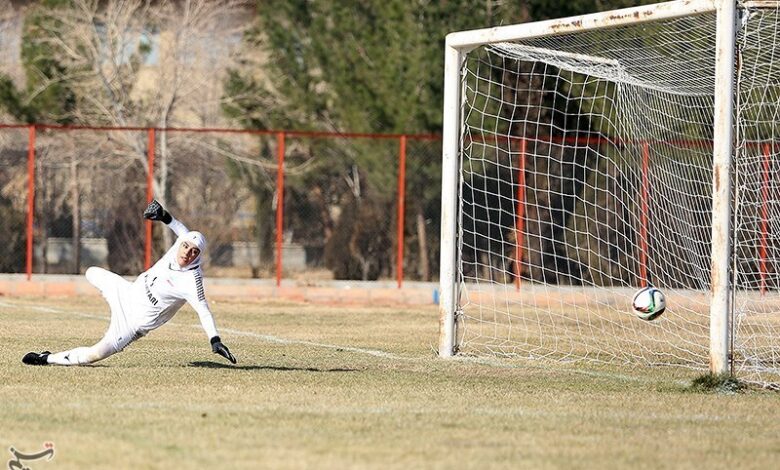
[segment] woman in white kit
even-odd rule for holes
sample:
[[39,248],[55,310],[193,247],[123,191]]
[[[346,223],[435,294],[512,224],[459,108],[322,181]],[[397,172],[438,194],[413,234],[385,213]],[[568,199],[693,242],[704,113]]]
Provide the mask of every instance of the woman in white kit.
[[27,365],[76,365],[89,364],[106,358],[124,349],[127,345],[170,320],[185,302],[190,304],[198,314],[202,326],[209,338],[213,351],[235,364],[236,359],[221,341],[204,295],[201,259],[206,247],[205,237],[199,232],[189,230],[180,222],[173,217],[154,199],[143,213],[144,218],[163,222],[179,236],[175,243],[157,263],[131,283],[118,275],[98,267],[90,267],[85,274],[88,281],[101,291],[111,310],[111,318],[108,330],[103,338],[92,347],[81,347],[53,354],[47,351],[41,353],[29,352],[21,360]]

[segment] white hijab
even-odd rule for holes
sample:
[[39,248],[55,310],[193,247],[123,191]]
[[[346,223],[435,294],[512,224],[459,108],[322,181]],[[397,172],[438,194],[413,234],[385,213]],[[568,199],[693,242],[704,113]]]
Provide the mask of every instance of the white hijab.
[[[200,265],[202,258],[207,246],[207,242],[205,236],[201,233],[197,231],[190,231],[183,235],[178,237],[171,251],[173,253],[174,261],[170,264],[172,269],[184,271],[192,269]],[[197,257],[192,260],[188,265],[182,267],[178,264],[178,260],[176,259],[180,245],[186,241],[198,248],[200,252]]]

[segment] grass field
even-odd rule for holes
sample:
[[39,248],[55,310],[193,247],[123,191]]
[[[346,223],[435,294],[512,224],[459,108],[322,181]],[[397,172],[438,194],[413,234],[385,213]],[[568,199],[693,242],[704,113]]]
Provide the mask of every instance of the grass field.
[[192,310],[185,308],[168,324],[98,365],[74,368],[24,366],[19,360],[28,350],[61,350],[98,341],[108,324],[107,306],[98,297],[57,299],[0,297],[0,452],[3,469],[12,457],[10,446],[27,453],[41,452],[44,442],[54,442],[55,458],[24,463],[31,469],[62,468],[544,468],[777,468],[780,462],[780,394],[754,389],[732,394],[693,392],[689,384],[696,373],[664,368],[611,368],[541,362],[436,358],[433,349],[438,337],[437,309],[337,308],[302,304],[214,302],[212,306],[223,339],[240,361],[232,367],[213,354]]

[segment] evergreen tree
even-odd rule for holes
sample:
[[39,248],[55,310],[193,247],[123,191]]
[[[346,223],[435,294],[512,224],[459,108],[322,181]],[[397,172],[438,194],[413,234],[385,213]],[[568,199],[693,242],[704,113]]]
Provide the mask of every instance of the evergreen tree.
[[[258,5],[258,26],[247,39],[247,49],[268,51],[268,62],[253,66],[264,68],[266,79],[256,76],[252,64],[231,74],[226,90],[233,100],[225,110],[248,127],[306,129],[345,132],[426,134],[440,132],[442,119],[443,65],[443,43],[447,32],[525,19],[523,2],[503,2],[499,8],[491,2],[460,1],[438,2],[391,0],[385,2],[328,0],[319,2],[275,0]],[[372,241],[393,239],[398,145],[352,140],[336,144],[315,142],[307,146],[302,157],[316,160],[303,177],[289,182],[287,204],[308,201],[322,216],[316,226],[333,228],[325,237],[326,262],[339,278],[373,278],[390,275],[394,250],[388,241],[381,250]],[[430,246],[438,246],[439,183],[440,171],[438,147],[419,145],[409,144],[407,213],[414,216],[415,225],[407,224],[411,254],[439,259]],[[270,213],[267,209],[273,190],[270,184],[256,193],[258,212]],[[421,264],[419,276],[429,280],[433,270],[427,262]],[[288,222],[302,228],[313,222],[309,219]],[[343,216],[331,219],[334,205]],[[265,228],[271,223],[266,214]]]

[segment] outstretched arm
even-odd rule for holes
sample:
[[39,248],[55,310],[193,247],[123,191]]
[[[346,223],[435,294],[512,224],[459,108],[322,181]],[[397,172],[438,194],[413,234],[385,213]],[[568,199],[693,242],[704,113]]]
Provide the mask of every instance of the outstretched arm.
[[221,342],[221,338],[217,333],[213,317],[205,301],[201,301],[193,305],[200,319],[201,324],[209,337],[213,353],[220,355],[232,363],[235,364],[237,360],[227,347]]
[[206,301],[198,301],[196,302],[188,301],[197,313],[203,328],[209,338],[217,337],[218,334],[214,320]]
[[189,231],[187,227],[181,222],[171,216],[171,221],[166,225],[178,236],[186,235]]
[[236,359],[226,346],[222,343],[217,331],[213,316],[205,299],[202,286],[202,278],[197,274],[195,281],[195,287],[196,295],[187,298],[187,302],[193,307],[198,315],[203,328],[209,338],[213,353],[218,354],[234,364],[237,362]]
[[147,219],[156,221],[160,221],[166,224],[177,236],[181,236],[185,234],[189,231],[185,225],[173,217],[168,211],[164,209],[158,201],[152,200],[145,210],[143,216]]

